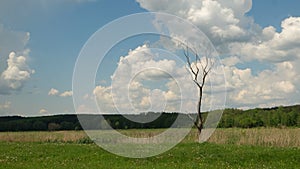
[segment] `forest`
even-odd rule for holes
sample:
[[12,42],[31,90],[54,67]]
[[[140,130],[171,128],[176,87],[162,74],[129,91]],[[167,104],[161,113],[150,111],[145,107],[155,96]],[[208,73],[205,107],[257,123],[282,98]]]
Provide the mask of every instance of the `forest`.
[[[236,109],[225,109],[222,117],[218,125],[219,128],[243,128],[266,127],[276,127],[280,128],[287,127],[300,127],[300,105],[295,105],[293,106],[282,106],[270,108],[258,108],[246,110]],[[0,131],[47,131],[70,130],[83,130],[78,120],[77,115],[73,114],[74,115],[58,115],[50,116],[32,117],[10,116],[0,117]],[[120,115],[104,115],[105,120],[115,129],[145,129],[166,128],[170,127],[179,115],[185,115],[180,113],[172,112],[173,113],[162,112],[158,118],[151,122],[147,123],[140,123],[134,122]],[[97,115],[83,115],[90,119],[96,119]],[[155,112],[150,112],[148,113],[142,113],[138,116],[147,116]],[[203,117],[207,116],[208,112],[205,112]],[[100,121],[98,125],[102,125]],[[131,116],[137,116],[136,114]]]

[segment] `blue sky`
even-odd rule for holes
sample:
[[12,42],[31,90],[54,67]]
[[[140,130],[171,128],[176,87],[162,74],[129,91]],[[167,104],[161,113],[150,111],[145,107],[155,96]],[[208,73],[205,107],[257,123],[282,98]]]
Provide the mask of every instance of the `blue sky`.
[[249,13],[249,15],[254,17],[256,23],[257,23],[262,26],[267,26],[272,25],[278,29],[279,30],[281,30],[280,24],[282,20],[290,16],[299,16],[299,2],[295,0],[288,0],[284,1],[278,0],[265,0],[262,2],[258,1],[260,0],[255,0],[254,2],[253,0],[253,5],[251,10]]
[[[65,97],[61,95],[72,90],[72,76],[75,63],[81,49],[91,35],[104,25],[120,17],[136,13],[148,11],[154,11],[167,12],[176,15],[175,12],[161,4],[161,8],[156,7],[155,1],[151,4],[133,0],[101,0],[97,1],[79,0],[47,1],[46,0],[38,1],[30,0],[28,1],[9,0],[0,2],[0,73],[2,73],[8,68],[7,61],[11,52],[14,51],[16,56],[24,56],[26,59],[22,67],[31,77],[23,76],[19,82],[5,82],[3,79],[3,84],[0,88],[0,115],[20,115],[27,116],[66,113],[74,113],[74,108],[71,95],[66,93]],[[251,10],[244,15],[253,18],[254,23],[258,24],[262,29],[269,26],[275,27],[277,32],[281,33],[281,22],[290,16],[300,17],[300,2],[295,0],[288,0],[284,1],[278,0],[253,0]],[[259,59],[258,57],[248,60],[240,56],[240,61],[234,65],[236,69],[229,69],[236,72],[250,68],[254,80],[264,75],[258,75],[265,70],[275,71],[280,68],[280,63],[288,64],[283,61],[274,61],[266,57],[268,59]],[[115,67],[106,66],[101,72],[106,76],[104,83],[99,76],[98,85],[108,86],[107,79],[112,73],[117,66],[120,56],[127,56],[129,49],[133,50],[144,43],[147,39],[147,37],[140,38],[136,37],[126,43],[120,44],[119,48],[113,51],[107,62]],[[294,96],[277,100],[267,99],[260,102],[238,102],[236,99],[242,96],[244,88],[240,88],[231,99],[227,99],[227,107],[237,107],[242,108],[278,105],[283,100],[294,100],[281,103],[283,104],[290,104],[299,103],[300,99]],[[298,81],[292,82],[288,79],[283,81],[278,81],[278,84],[293,85],[293,93],[299,90]],[[292,60],[291,63],[295,68],[299,60]],[[7,83],[14,83],[14,87],[8,85]],[[150,37],[151,41],[158,37]],[[268,96],[276,98],[272,93]],[[52,88],[53,94],[49,93]],[[230,62],[229,66],[234,66]],[[247,85],[244,90],[248,90]],[[231,59],[235,57],[228,57]],[[238,82],[231,82],[235,84]]]

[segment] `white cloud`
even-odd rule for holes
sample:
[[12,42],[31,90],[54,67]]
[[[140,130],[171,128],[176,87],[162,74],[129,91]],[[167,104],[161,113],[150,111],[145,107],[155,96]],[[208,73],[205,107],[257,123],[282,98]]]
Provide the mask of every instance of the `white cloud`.
[[14,51],[18,54],[23,54],[24,51],[29,50],[25,48],[30,38],[30,33],[28,32],[16,31],[5,28],[0,22],[0,72],[1,70],[2,72],[1,67],[5,65],[1,65],[1,62],[7,59],[7,56],[13,51]]
[[[129,52],[127,56],[121,57],[117,68],[112,77],[112,86],[97,86],[94,90],[94,95],[96,96],[98,105],[101,113],[136,113],[153,111],[156,112],[162,111],[171,112],[196,112],[198,90],[186,68],[185,62],[181,60],[176,60],[176,57],[163,57],[145,45],[143,45]],[[211,99],[206,99],[207,104],[204,107],[206,110],[210,108]],[[221,84],[215,83],[210,86],[213,90]],[[219,75],[212,73],[211,78],[217,79]]]
[[28,58],[30,50],[26,46],[30,38],[30,33],[28,32],[16,31],[5,28],[4,25],[0,24],[0,82],[0,94],[11,94],[12,92],[21,90],[27,80],[28,81],[30,77],[34,72],[28,65]]
[[26,81],[30,79],[31,75],[36,72],[34,70],[30,69],[26,62],[26,60],[27,60],[25,56],[17,56],[15,52],[11,52],[8,59],[7,60],[7,66],[6,70],[3,71],[0,78],[0,94],[8,94],[12,92],[12,91],[16,91],[21,89]]
[[[31,74],[35,72],[34,71],[30,71],[27,65],[26,64],[26,58],[23,56],[16,56],[16,53],[12,52],[11,52],[7,61],[8,66],[6,70],[2,73],[2,77],[4,80],[13,81],[8,86],[14,89],[15,89],[22,85],[18,82],[20,81],[23,81],[29,79]],[[15,80],[15,84],[14,82]]]
[[[251,42],[238,43],[232,44],[232,51],[238,53],[243,61],[257,60],[265,64],[273,65],[272,68],[267,68],[256,75],[251,74],[243,80],[234,76],[226,75],[229,77],[226,79],[234,84],[239,84],[242,86],[240,87],[235,86],[235,91],[239,91],[236,93],[231,93],[232,102],[236,105],[249,105],[253,107],[260,106],[270,106],[286,104],[294,104],[299,103],[298,95],[300,90],[299,86],[300,82],[299,76],[300,70],[297,66],[300,60],[300,43],[299,45],[300,37],[300,18],[294,17],[290,17],[281,22],[282,30],[281,32],[276,32],[274,27],[270,26],[263,29],[261,39],[259,43]],[[235,72],[240,71],[245,72],[245,70],[238,70],[237,68],[233,68]],[[232,75],[236,75],[233,71]]]
[[[168,90],[164,91],[158,86],[154,87],[146,83],[158,83],[162,80],[167,80],[168,82],[172,82],[170,75],[166,72],[176,72],[176,68],[178,66],[174,60],[171,60],[159,58],[159,55],[152,51],[145,45],[136,48],[136,49],[129,51],[128,55],[120,58],[117,69],[115,71],[112,77],[112,86],[97,86],[94,91],[101,113],[115,113],[119,111],[119,113],[134,113],[163,110],[167,106],[166,99],[169,98],[175,100],[176,96],[176,93]],[[160,85],[167,87],[165,82]],[[178,91],[178,87],[175,87]]]
[[49,96],[55,96],[59,94],[59,91],[57,89],[51,88],[49,92],[48,93]]
[[48,93],[49,96],[55,96],[66,97],[70,97],[74,94],[73,93],[72,91],[65,91],[61,93],[59,92],[60,91],[54,88],[51,88],[49,92]]
[[73,92],[71,91],[66,91],[62,93],[59,95],[62,97],[69,97],[73,95]]
[[253,74],[251,69],[239,69],[235,67],[225,67],[225,73],[227,77],[228,97],[228,104],[238,107],[256,107],[262,105],[269,105],[273,106],[275,102],[276,103],[281,104],[285,104],[294,103],[298,90],[296,86],[297,77],[298,75],[290,62],[284,62],[282,63],[278,63],[274,69],[275,70],[265,70],[256,75]]
[[239,59],[237,56],[229,56],[231,57],[227,57],[221,60],[222,64],[226,65],[227,66],[233,66],[239,63],[241,63],[240,57]]
[[252,18],[244,15],[251,9],[252,4],[251,0],[234,1],[218,0],[213,1],[211,0],[200,0],[196,1],[182,0],[175,0],[171,1],[165,0],[137,0],[140,4],[140,6],[150,11],[159,12],[163,12],[170,13],[188,20],[197,26],[212,40],[214,44],[218,45],[222,45],[224,43],[249,40],[259,27],[258,25],[254,23]]
[[[196,1],[182,0],[175,0],[171,1],[165,0],[137,0],[140,4],[140,6],[150,11],[170,13],[188,20],[194,24],[205,33],[216,47],[218,51],[223,56],[222,61],[225,66],[225,73],[227,82],[228,94],[228,98],[227,103],[232,107],[244,107],[271,106],[285,104],[292,104],[299,103],[300,79],[300,17],[290,17],[283,20],[281,24],[282,29],[279,33],[272,25],[264,28],[255,23],[254,19],[245,15],[252,7],[252,0],[231,1],[225,0],[200,0]],[[165,21],[171,36],[189,42],[193,42],[194,31],[177,31],[183,28],[175,25],[170,21]],[[183,32],[182,35],[172,34],[174,32]],[[266,66],[257,65],[254,63],[259,63]],[[244,65],[242,69],[238,65]],[[160,43],[165,43],[162,39]]]
[[11,102],[8,101],[3,104],[0,104],[0,110],[3,109],[10,109],[11,106]]
[[282,31],[280,32],[276,32],[274,27],[270,26],[263,29],[261,39],[257,42],[235,43],[231,45],[232,51],[233,52],[237,53],[245,59],[243,60],[254,60],[254,59],[262,61],[275,62],[280,62],[289,61],[293,60],[300,59],[300,17],[291,17],[284,20],[281,25]]
[[40,109],[39,113],[42,114],[47,114],[49,112],[45,109]]
[[[93,92],[94,96],[96,97],[98,106],[101,112],[106,113],[112,113],[116,112],[114,105],[114,104],[111,92],[111,87],[108,87],[96,86]],[[83,107],[83,104],[80,109],[81,111],[82,109],[85,111],[86,108],[87,107]],[[89,109],[87,109],[87,110],[91,110]]]

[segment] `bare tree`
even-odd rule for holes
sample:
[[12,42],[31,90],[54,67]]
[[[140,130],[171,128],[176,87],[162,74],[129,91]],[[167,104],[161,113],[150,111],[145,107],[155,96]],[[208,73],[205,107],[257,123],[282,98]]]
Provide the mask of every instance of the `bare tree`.
[[203,52],[205,53],[200,56],[199,52],[197,52],[197,50],[192,48],[187,45],[184,45],[184,55],[186,59],[187,63],[187,68],[190,72],[191,73],[193,82],[195,83],[198,89],[198,97],[197,110],[197,114],[196,119],[192,118],[189,114],[189,117],[193,120],[194,124],[198,131],[199,141],[200,139],[200,135],[202,131],[204,122],[204,118],[201,109],[203,96],[203,92],[207,77],[212,68],[214,64],[212,58],[209,58],[210,53],[209,52],[211,51],[205,51]]

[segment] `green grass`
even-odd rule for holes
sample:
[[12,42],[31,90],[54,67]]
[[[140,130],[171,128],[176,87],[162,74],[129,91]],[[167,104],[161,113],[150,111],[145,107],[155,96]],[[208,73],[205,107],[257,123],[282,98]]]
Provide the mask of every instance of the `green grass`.
[[263,147],[259,146],[235,145],[220,145],[212,143],[199,144],[197,143],[182,143],[178,145],[171,150],[161,155],[144,159],[133,159],[116,156],[105,151],[94,144],[57,143],[36,143],[0,142],[0,168],[67,168],[120,168],[144,168],[154,169],[181,168],[255,168],[299,168],[300,164],[300,148]]

